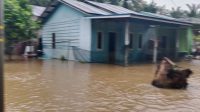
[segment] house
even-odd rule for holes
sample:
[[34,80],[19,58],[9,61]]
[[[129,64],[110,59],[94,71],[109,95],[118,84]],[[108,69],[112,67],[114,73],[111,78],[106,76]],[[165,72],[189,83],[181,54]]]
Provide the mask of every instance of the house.
[[[178,58],[181,55],[189,53],[191,49],[191,40],[192,36],[191,23],[178,20],[177,19],[161,15],[144,12],[140,12],[140,13],[129,10],[122,7],[104,3],[100,3],[91,1],[80,2],[73,0],[55,0],[48,6],[42,15],[42,21],[43,25],[42,30],[42,38],[44,54],[44,57],[49,58],[58,58],[64,57],[70,60],[75,60],[87,62],[104,63],[110,63],[114,64],[125,65],[140,62],[144,62],[152,60],[153,52],[156,48],[157,52],[157,57],[161,58],[164,56],[174,59]],[[156,41],[159,47],[156,47]]]

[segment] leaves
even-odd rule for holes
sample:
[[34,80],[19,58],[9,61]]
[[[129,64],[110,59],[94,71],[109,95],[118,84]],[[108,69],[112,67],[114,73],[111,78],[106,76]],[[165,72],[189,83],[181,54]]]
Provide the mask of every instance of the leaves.
[[188,6],[189,11],[186,11],[187,16],[190,17],[199,17],[200,15],[200,11],[199,13],[200,8],[200,4],[186,4],[187,8]]
[[18,41],[26,40],[32,38],[36,36],[35,33],[36,29],[40,28],[39,27],[39,26],[38,22],[37,22],[32,19],[32,15],[31,6],[29,5],[27,0],[5,0],[5,31],[6,41],[6,45],[10,45],[15,42],[20,42]]
[[172,8],[171,12],[170,13],[171,16],[175,18],[181,18],[186,17],[185,11],[180,8],[182,7],[178,7],[176,8]]

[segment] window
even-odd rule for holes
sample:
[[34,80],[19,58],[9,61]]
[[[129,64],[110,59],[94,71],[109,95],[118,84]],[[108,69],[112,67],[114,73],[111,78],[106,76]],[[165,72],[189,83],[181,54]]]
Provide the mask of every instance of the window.
[[166,36],[162,36],[160,40],[160,47],[162,48],[166,48],[167,46],[166,42],[167,44],[167,37]]
[[56,47],[56,37],[55,33],[52,33],[52,48],[55,49]]
[[138,48],[142,48],[142,35],[141,33],[138,37]]
[[154,41],[153,40],[149,40],[148,43],[148,49],[152,50],[154,47]]
[[132,49],[133,49],[133,34],[131,32],[129,35],[129,48]]
[[102,32],[98,32],[97,35],[97,49],[99,50],[103,49],[103,39]]

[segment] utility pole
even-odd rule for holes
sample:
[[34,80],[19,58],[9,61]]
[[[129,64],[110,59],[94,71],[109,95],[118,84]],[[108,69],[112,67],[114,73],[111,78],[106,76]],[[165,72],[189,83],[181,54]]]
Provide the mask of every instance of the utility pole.
[[0,112],[4,112],[4,92],[3,94],[4,88],[4,80],[3,76],[4,70],[3,63],[4,65],[4,0],[0,0]]

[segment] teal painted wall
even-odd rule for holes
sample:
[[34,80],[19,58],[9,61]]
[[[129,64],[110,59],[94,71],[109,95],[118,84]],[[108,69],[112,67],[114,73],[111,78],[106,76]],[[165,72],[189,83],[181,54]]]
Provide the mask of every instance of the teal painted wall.
[[[147,47],[146,45],[148,41],[149,38],[153,38],[155,35],[154,29],[150,28],[148,24],[131,23],[130,31],[128,32],[133,33],[133,50],[132,48],[129,52],[129,63],[131,63],[135,62],[135,63],[139,62],[143,62],[146,58],[145,48]],[[142,37],[142,46],[143,47],[139,48],[139,38],[140,34]]]
[[[125,46],[124,42],[125,32],[125,22],[123,21],[112,21],[94,20],[92,23],[92,27],[93,31],[92,36],[92,52],[91,56],[92,58],[92,62],[98,62],[107,63],[109,58],[108,57],[108,36],[109,32],[116,32],[117,36],[116,51],[115,57],[117,65],[118,64],[124,64],[124,56],[125,50],[124,52]],[[147,46],[146,45],[149,39],[155,37],[156,34],[155,29],[150,28],[148,24],[138,24],[131,22],[129,32],[133,34],[133,49],[130,50],[129,53],[128,59],[129,63],[137,62],[141,62],[146,60],[146,55],[145,51],[144,51]],[[97,50],[96,46],[97,42],[97,32],[102,32],[103,34],[103,50]],[[139,48],[138,44],[139,42],[139,36],[142,35],[142,48]]]
[[161,28],[157,29],[157,32],[158,36],[157,34],[158,39],[160,42],[161,43],[163,35],[164,36],[167,38],[165,44],[166,44],[166,48],[162,48],[161,46],[163,45],[158,46],[158,51],[161,57],[161,58],[165,56],[171,58],[171,59],[175,58],[176,54],[176,43],[177,29],[172,29],[163,27],[159,27]]
[[[109,39],[108,41],[109,36],[109,32],[113,32],[116,33],[116,52],[115,56],[116,60],[116,63],[121,64],[123,63],[124,51],[123,52],[124,35],[123,36],[124,28],[125,27],[123,23],[124,22],[107,21],[99,20],[93,20],[92,25],[92,41],[91,46],[92,51],[91,58],[92,62],[96,62],[107,63],[109,61],[108,58],[108,47]],[[103,34],[103,48],[102,50],[98,50],[97,47],[97,32],[102,32]]]
[[[158,38],[158,40],[160,40],[162,36],[166,36],[166,47],[167,48],[163,49],[160,47],[158,47],[158,58],[161,58],[165,56],[172,58],[176,58],[176,43],[177,31],[177,27],[171,27],[169,24],[169,27],[165,27],[166,25],[161,26],[157,27],[150,27],[150,24],[141,22],[130,22],[130,27],[129,32],[133,34],[133,48],[129,50],[128,62],[131,63],[145,62],[149,60],[150,61],[152,60],[153,52],[153,45],[151,50],[149,47],[149,43],[150,39],[153,39]],[[125,21],[119,21],[93,20],[92,24],[92,28],[93,32],[92,33],[92,52],[91,57],[93,62],[98,62],[107,63],[109,58],[108,57],[108,33],[111,32],[116,32],[117,34],[116,58],[116,63],[119,64],[123,64],[124,62],[124,49],[125,25]],[[96,48],[97,40],[97,32],[102,32],[104,37],[103,42],[103,50],[97,50]],[[139,38],[140,34],[142,37],[142,48],[139,48],[138,43],[139,45]]]

